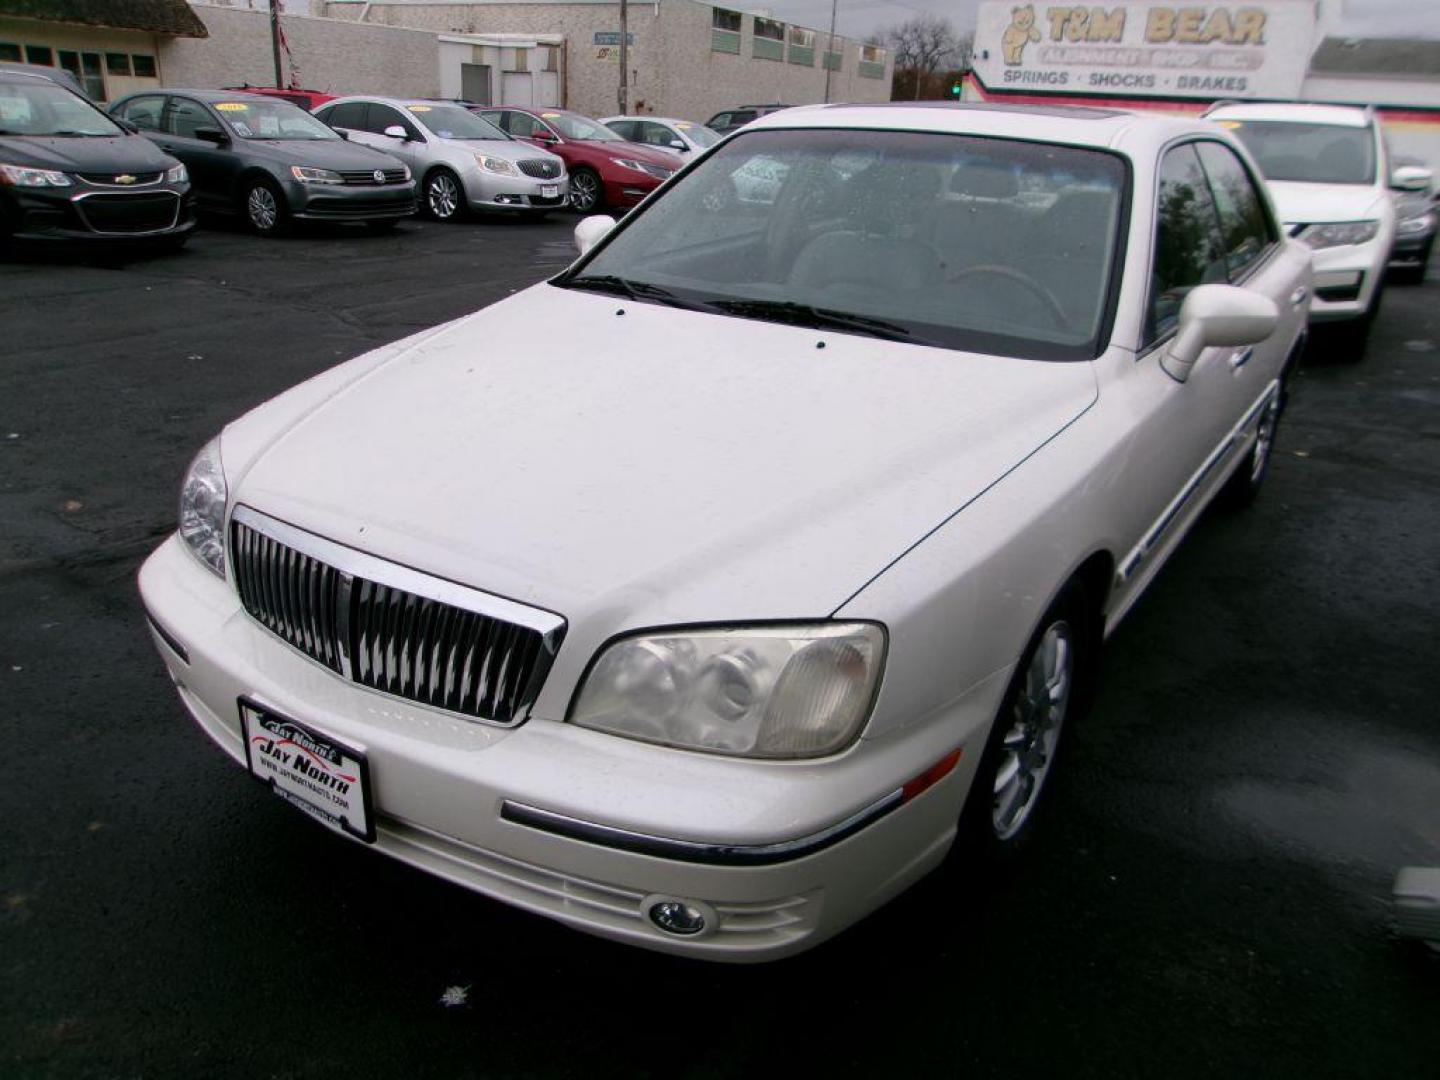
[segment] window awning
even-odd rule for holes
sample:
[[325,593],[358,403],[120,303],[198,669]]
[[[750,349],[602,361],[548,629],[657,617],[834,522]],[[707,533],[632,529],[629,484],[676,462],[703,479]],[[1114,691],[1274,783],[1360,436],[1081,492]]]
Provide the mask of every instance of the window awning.
[[67,24],[146,32],[178,37],[205,38],[209,36],[206,26],[185,0],[0,0],[0,15]]

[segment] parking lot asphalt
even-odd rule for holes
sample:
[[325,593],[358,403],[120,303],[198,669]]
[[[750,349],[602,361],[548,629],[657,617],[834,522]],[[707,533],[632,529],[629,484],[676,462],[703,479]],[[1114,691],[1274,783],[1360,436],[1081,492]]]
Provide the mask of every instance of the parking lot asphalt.
[[274,1076],[732,1076],[798,1069],[817,1074],[1023,1076],[1433,1076],[1440,1057],[1440,965],[1393,938],[1386,904],[1397,867],[1440,863],[1440,713],[1434,688],[1440,623],[1440,283],[1391,290],[1363,362],[1313,355],[1300,373],[1265,492],[1249,512],[1208,514],[1109,643],[1098,704],[1071,741],[1028,861],[997,881],[955,864],[817,951],[775,965],[731,969],[671,959],[599,941],[430,878],[326,833],[259,789],[189,722],[151,649],[133,580],[142,557],[172,529],[178,480],[191,455],[230,418],[348,356],[474,309],[558,270],[571,258],[570,218],[540,223],[405,224],[395,236],[324,232],[266,243],[225,229],[201,231],[183,255],[119,259],[27,254],[0,262],[0,1066],[3,1077]]

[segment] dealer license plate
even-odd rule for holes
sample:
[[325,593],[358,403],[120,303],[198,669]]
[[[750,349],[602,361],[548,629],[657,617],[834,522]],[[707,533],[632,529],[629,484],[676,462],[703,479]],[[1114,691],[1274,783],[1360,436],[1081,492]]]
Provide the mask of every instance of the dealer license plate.
[[541,196],[547,198],[553,198],[558,197],[559,192],[559,188],[558,184],[545,184],[541,186]]
[[313,730],[242,698],[239,702],[248,767],[252,774],[271,788],[279,796],[331,828],[368,842],[375,838],[365,755]]

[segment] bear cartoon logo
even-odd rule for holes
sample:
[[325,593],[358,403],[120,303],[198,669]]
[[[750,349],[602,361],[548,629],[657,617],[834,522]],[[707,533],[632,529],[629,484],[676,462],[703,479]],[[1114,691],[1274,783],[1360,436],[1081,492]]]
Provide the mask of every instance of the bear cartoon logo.
[[1012,21],[1003,34],[1001,42],[1005,65],[1018,67],[1022,62],[1022,55],[1027,43],[1038,43],[1041,39],[1040,31],[1035,26],[1035,12],[1033,3],[1012,8]]

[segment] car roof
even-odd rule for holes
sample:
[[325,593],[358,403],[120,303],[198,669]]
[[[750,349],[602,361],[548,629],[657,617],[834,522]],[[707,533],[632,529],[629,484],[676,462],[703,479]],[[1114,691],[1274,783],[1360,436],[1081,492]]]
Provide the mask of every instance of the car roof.
[[936,132],[1119,149],[1134,155],[1152,154],[1170,140],[1188,134],[1215,134],[1222,130],[1204,120],[1178,115],[1076,106],[993,103],[922,102],[863,105],[824,105],[791,107],[759,118],[745,126],[745,131],[812,128],[846,128]]
[[1370,114],[1366,109],[1353,107],[1297,103],[1222,104],[1206,113],[1207,120],[1224,119],[1262,121],[1282,121],[1352,127],[1366,127],[1370,122]]
[[704,126],[697,122],[684,119],[652,115],[640,115],[631,114],[627,115],[617,115],[601,118],[599,122],[604,123],[621,120],[632,121],[648,121],[672,125],[687,124],[693,126]]
[[188,96],[209,104],[231,101],[243,101],[247,100],[269,104],[277,100],[272,96],[240,91],[232,91],[208,89],[176,88],[169,87],[161,88],[156,87],[134,92],[140,94],[172,94]]

